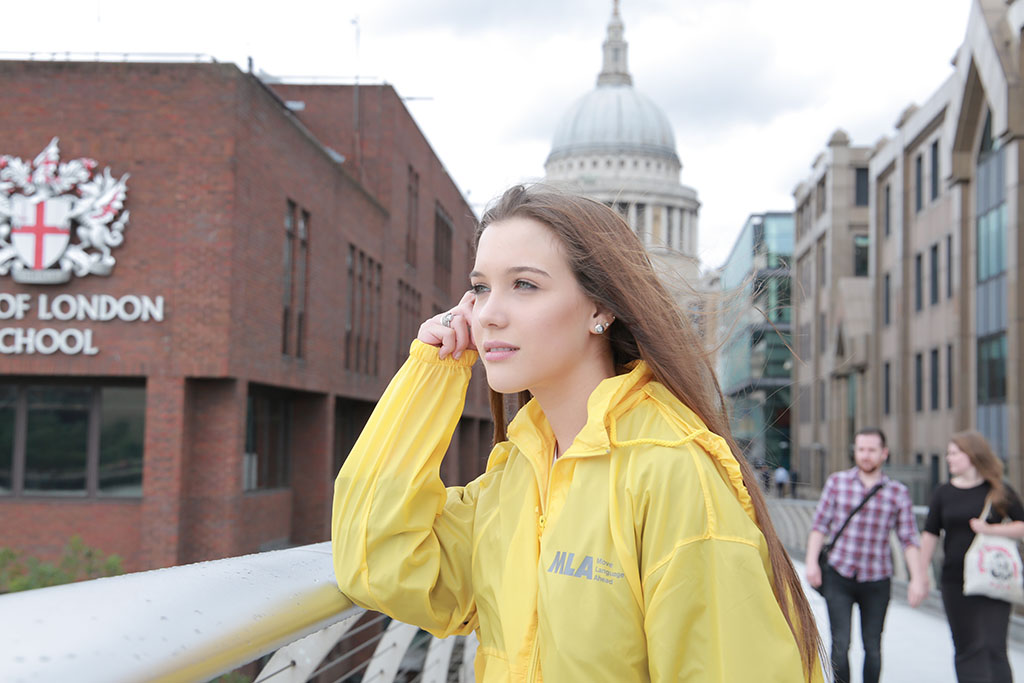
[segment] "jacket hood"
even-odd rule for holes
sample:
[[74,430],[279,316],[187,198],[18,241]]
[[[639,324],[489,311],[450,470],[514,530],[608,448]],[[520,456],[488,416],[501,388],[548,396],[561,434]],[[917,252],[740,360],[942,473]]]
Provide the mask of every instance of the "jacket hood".
[[[757,523],[750,495],[744,484],[739,464],[724,438],[710,431],[699,417],[655,379],[646,361],[636,360],[625,366],[626,372],[607,378],[599,383],[587,400],[588,419],[567,453],[575,458],[608,454],[613,447],[636,445],[640,442],[668,447],[677,447],[694,440],[713,458],[749,517]],[[555,442],[554,434],[538,401],[534,397],[522,408],[508,426],[507,439],[524,454],[546,454],[548,459],[552,456]],[[646,398],[654,399],[678,436],[676,440],[659,440],[645,439],[621,441],[616,436],[615,419]],[[535,467],[541,467],[541,463],[534,463]]]
[[[640,391],[652,378],[652,374],[644,361],[632,361],[626,368],[626,372],[602,380],[589,396],[587,403],[587,421],[571,445],[572,453],[579,456],[603,454],[609,452],[611,445],[609,430],[610,414],[619,406],[632,404],[628,397],[642,398]],[[546,416],[537,399],[533,398],[518,412],[507,428],[507,438],[523,453],[553,453],[555,438]]]

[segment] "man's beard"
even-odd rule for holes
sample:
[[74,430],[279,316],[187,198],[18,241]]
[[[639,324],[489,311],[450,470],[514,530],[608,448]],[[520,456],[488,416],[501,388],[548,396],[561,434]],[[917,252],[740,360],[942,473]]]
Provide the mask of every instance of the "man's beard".
[[857,466],[860,471],[866,474],[873,474],[879,470],[881,466],[880,464],[875,465],[869,469],[863,465],[857,462]]

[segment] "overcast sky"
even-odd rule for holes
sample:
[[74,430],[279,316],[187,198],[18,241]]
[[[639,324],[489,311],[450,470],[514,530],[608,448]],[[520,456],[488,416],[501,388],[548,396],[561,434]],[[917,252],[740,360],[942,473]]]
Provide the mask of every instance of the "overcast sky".
[[[276,76],[352,77],[394,84],[453,178],[477,210],[511,183],[540,178],[556,124],[571,103],[594,87],[612,0],[343,0],[336,2],[309,0],[177,0],[171,4],[129,0],[52,0],[44,3],[5,2],[1,50],[11,52],[73,51],[203,53],[244,66],[250,55],[258,68]],[[848,131],[854,144],[871,145],[891,131],[899,114],[910,102],[923,102],[952,72],[950,61],[964,37],[971,0],[621,0],[633,85],[663,108],[674,127],[684,183],[696,189],[701,200],[699,254],[706,268],[721,265],[748,213],[792,209],[792,188],[809,173],[810,164],[837,126]]]

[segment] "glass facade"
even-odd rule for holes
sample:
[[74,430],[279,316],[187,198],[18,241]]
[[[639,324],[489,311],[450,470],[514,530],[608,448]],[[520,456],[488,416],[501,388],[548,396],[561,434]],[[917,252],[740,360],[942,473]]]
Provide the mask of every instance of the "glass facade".
[[792,362],[790,324],[792,318],[790,266],[794,236],[794,221],[791,213],[752,214],[737,239],[729,258],[719,272],[724,299],[718,367],[719,379],[730,405],[731,426],[738,443],[751,460],[789,466],[790,394],[790,378]]

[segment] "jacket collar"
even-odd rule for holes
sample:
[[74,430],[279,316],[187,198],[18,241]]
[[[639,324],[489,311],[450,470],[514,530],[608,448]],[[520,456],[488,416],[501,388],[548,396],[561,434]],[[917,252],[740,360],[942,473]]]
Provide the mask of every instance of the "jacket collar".
[[[645,361],[637,360],[627,365],[623,374],[619,374],[601,381],[588,398],[587,409],[588,417],[585,425],[567,451],[569,455],[586,456],[607,453],[610,449],[610,440],[608,431],[609,417],[634,396],[653,378]],[[548,460],[553,456],[555,437],[546,417],[537,400],[533,398],[519,411],[507,428],[508,439],[522,452],[531,457],[537,455]]]

